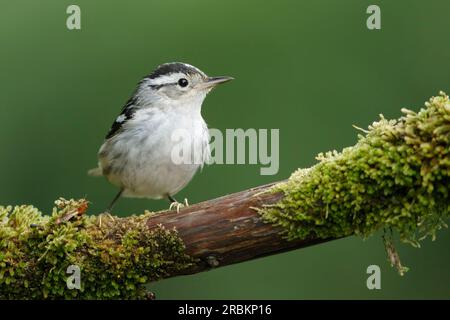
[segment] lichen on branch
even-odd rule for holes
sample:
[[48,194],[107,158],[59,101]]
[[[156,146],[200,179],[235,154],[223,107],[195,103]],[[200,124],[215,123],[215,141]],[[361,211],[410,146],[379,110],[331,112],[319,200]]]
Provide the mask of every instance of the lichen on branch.
[[397,120],[388,120],[383,117],[361,133],[356,145],[344,149],[340,152],[333,151],[318,156],[319,163],[308,169],[299,169],[285,182],[275,185],[270,192],[281,192],[285,195],[278,203],[262,208],[260,212],[266,221],[283,227],[284,233],[288,239],[325,238],[338,238],[354,234],[367,237],[384,228],[397,231],[403,241],[419,247],[419,241],[430,235],[434,239],[436,231],[446,226],[445,220],[449,217],[450,207],[449,195],[450,175],[450,104],[448,96],[441,92],[440,96],[431,98],[418,113],[402,108],[403,116]]
[[[58,200],[51,216],[44,216],[33,206],[0,207],[0,299],[120,299],[145,299],[147,295],[145,284],[189,267],[193,261],[184,251],[184,244],[177,234],[175,230],[167,230],[160,226],[151,230],[145,224],[149,214],[124,218],[113,217],[108,215],[92,216],[84,215],[88,203],[84,200],[67,200]],[[81,288],[69,290],[67,286],[67,268],[72,265],[80,267]]]
[[[187,209],[184,213],[170,213],[168,218],[162,213],[153,218],[152,213],[122,218],[106,215],[86,216],[87,200],[57,200],[51,215],[44,215],[33,206],[0,207],[0,299],[118,299],[139,299],[148,297],[144,284],[163,278],[206,269],[203,259],[211,257],[209,253],[221,253],[224,260],[233,263],[319,242],[318,239],[333,239],[355,234],[367,237],[381,229],[385,230],[385,246],[390,260],[402,273],[406,270],[401,263],[392,241],[392,231],[397,231],[403,241],[418,246],[421,239],[428,236],[435,237],[436,231],[445,226],[450,210],[449,194],[450,172],[450,104],[448,96],[443,94],[433,98],[417,113],[404,109],[404,116],[397,120],[387,120],[382,117],[360,135],[357,144],[340,152],[331,152],[319,155],[319,163],[311,168],[298,170],[285,182],[261,189],[275,194],[261,197],[251,190],[213,200]],[[81,290],[67,288],[68,266],[78,266],[81,272]],[[174,229],[167,229],[157,223],[178,227],[189,249]],[[261,223],[253,208],[255,204],[265,221],[275,225]],[[280,239],[278,225],[288,240],[300,240],[297,244]],[[220,219],[220,229],[212,223],[211,217]],[[239,244],[229,241],[233,234],[239,238]],[[219,215],[220,209],[229,214],[227,220]],[[196,233],[191,231],[193,219],[196,219]],[[251,254],[258,243],[258,254]],[[267,246],[269,250],[261,250],[261,246]]]

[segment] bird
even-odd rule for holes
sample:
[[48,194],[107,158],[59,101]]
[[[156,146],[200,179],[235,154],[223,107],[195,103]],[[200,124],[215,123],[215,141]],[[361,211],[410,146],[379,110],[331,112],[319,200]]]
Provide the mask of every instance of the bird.
[[210,158],[209,142],[210,138],[207,125],[201,114],[202,104],[208,93],[218,85],[234,79],[228,76],[209,77],[198,68],[184,62],[171,62],[159,65],[155,70],[141,80],[110,128],[98,152],[98,167],[87,171],[92,176],[103,176],[112,184],[118,187],[119,191],[108,206],[106,212],[110,212],[120,197],[159,199],[166,198],[170,203],[169,210],[176,208],[177,212],[189,203],[185,200],[182,204],[173,197],[190,182],[194,175]]

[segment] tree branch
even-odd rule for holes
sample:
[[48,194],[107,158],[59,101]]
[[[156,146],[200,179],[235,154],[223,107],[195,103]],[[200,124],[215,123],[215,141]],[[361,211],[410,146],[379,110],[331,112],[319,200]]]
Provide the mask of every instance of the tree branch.
[[282,193],[272,193],[268,191],[276,184],[269,184],[200,203],[181,210],[179,213],[173,212],[163,212],[148,219],[147,225],[151,228],[161,224],[167,229],[175,228],[186,246],[186,253],[199,261],[193,267],[179,272],[183,274],[194,273],[217,267],[250,260],[256,258],[308,246],[327,241],[323,239],[313,238],[289,241],[281,236],[282,228],[263,221],[261,216],[256,209],[275,204],[283,197]]
[[[402,108],[403,116],[395,121],[382,118],[369,127],[354,146],[318,156],[319,163],[310,168],[296,170],[288,180],[244,191],[194,205],[178,212],[149,213],[123,218],[113,217],[107,214],[96,216],[86,216],[87,201],[58,199],[51,216],[44,215],[32,206],[0,207],[0,298],[64,298],[93,299],[116,298],[146,298],[145,283],[182,274],[189,274],[344,237],[355,234],[366,237],[381,229],[387,230],[384,240],[391,263],[402,273],[406,270],[401,264],[390,237],[392,231],[398,232],[402,241],[418,246],[419,241],[430,235],[434,240],[437,231],[445,227],[450,213],[450,98],[443,93],[437,97],[432,97],[418,113]],[[68,270],[75,270],[77,266],[81,273],[81,287],[76,290],[67,290]]]

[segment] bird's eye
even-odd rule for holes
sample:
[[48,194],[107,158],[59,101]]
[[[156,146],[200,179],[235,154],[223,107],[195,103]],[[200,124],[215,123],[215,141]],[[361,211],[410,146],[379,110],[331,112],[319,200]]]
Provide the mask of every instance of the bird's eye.
[[188,84],[188,80],[184,78],[182,78],[178,80],[178,85],[182,87],[186,87]]

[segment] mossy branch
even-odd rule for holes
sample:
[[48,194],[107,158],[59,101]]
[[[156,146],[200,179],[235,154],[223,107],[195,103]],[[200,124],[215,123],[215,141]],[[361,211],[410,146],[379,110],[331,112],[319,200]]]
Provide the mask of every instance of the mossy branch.
[[[381,229],[385,230],[384,238],[390,261],[402,272],[404,271],[391,240],[391,232],[398,232],[402,241],[418,246],[420,240],[428,236],[435,237],[436,231],[444,227],[450,211],[449,194],[450,172],[450,104],[448,96],[442,94],[433,98],[417,113],[402,108],[404,116],[397,120],[388,121],[382,117],[361,134],[357,144],[339,153],[335,151],[318,157],[319,163],[311,168],[298,170],[287,181],[244,191],[201,203],[176,212],[147,213],[139,216],[120,218],[107,215],[86,216],[87,200],[58,200],[51,216],[45,216],[32,206],[0,207],[0,298],[38,299],[43,298],[103,299],[112,298],[147,298],[146,283],[167,277],[198,272],[212,268],[356,234],[366,237]],[[77,265],[81,271],[81,289],[67,289],[67,267]]]

